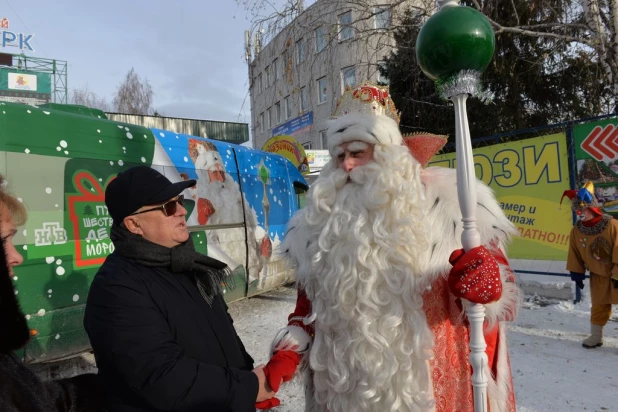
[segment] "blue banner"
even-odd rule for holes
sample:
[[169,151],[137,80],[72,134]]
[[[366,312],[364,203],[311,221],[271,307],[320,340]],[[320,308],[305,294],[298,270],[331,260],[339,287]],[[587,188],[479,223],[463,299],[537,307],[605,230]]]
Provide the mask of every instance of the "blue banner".
[[313,123],[313,115],[312,111],[292,119],[284,123],[277,127],[272,129],[272,136],[285,135],[294,135],[299,134],[307,130]]

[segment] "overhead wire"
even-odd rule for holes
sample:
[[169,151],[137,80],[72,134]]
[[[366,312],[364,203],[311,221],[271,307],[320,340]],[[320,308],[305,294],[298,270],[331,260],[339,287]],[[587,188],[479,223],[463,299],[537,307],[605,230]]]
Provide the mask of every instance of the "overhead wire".
[[[30,30],[23,20],[19,14],[12,5],[9,0],[5,0],[6,2],[13,12],[17,17],[21,23],[25,28],[28,31],[26,32],[30,32]],[[34,41],[35,41],[40,51],[41,50],[42,52],[43,49],[38,41],[37,37],[34,37]]]

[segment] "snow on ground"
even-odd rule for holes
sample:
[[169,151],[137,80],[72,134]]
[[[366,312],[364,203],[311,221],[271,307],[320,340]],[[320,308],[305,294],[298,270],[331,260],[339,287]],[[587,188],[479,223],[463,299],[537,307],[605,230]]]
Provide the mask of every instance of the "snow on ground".
[[[511,324],[509,338],[512,370],[518,407],[517,412],[585,411],[618,411],[617,399],[618,385],[618,307],[614,306],[614,314],[605,329],[604,347],[586,351],[581,345],[581,341],[588,336],[589,328],[590,303],[586,284],[583,302],[575,305],[568,301],[551,299],[529,295],[516,321]],[[258,364],[267,362],[270,342],[277,332],[286,322],[288,314],[293,310],[295,302],[295,288],[291,286],[280,288],[260,296],[230,304],[230,312],[235,322],[235,326],[247,349]],[[283,405],[273,410],[280,412],[304,412],[304,395],[300,382],[283,385],[278,395]]]
[[[517,412],[618,411],[618,305],[614,305],[614,313],[604,331],[604,347],[586,351],[581,345],[581,341],[587,337],[590,329],[589,321],[590,307],[587,281],[583,301],[575,306],[571,300],[553,300],[543,295],[528,295],[517,320],[510,324],[509,340],[512,370],[518,407]],[[286,321],[295,304],[296,290],[294,286],[286,286],[252,298],[230,303],[229,308],[236,328],[248,351],[254,358],[257,364],[267,362],[270,342]],[[44,378],[67,377],[86,372],[96,372],[92,356],[87,354],[69,361],[31,366]],[[277,412],[304,412],[304,394],[301,382],[292,382],[282,386],[278,395],[283,405],[273,410]],[[537,277],[530,282],[540,282],[539,294],[572,284],[567,278],[549,277]]]

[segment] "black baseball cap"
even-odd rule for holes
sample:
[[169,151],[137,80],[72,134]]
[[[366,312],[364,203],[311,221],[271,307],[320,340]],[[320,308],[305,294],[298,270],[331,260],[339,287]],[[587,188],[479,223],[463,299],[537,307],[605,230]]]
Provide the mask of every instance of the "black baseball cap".
[[173,183],[161,173],[147,166],[137,166],[128,169],[118,174],[116,178],[107,186],[105,193],[105,201],[108,211],[114,222],[120,224],[124,218],[135,212],[141,207],[160,204],[178,195],[187,188],[194,186],[197,180],[192,179]]

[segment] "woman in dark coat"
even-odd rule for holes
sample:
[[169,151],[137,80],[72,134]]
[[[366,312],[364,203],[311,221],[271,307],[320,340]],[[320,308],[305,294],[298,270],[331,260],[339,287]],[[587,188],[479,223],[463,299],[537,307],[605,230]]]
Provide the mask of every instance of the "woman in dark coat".
[[96,382],[96,374],[85,374],[73,378],[43,382],[12,352],[22,348],[27,344],[30,334],[25,318],[19,307],[12,281],[14,267],[22,263],[23,259],[13,244],[13,237],[17,230],[17,226],[24,224],[26,220],[26,211],[23,205],[13,196],[5,191],[5,179],[0,175],[0,236],[3,246],[0,250],[0,412],[89,412],[99,410],[100,399]]

